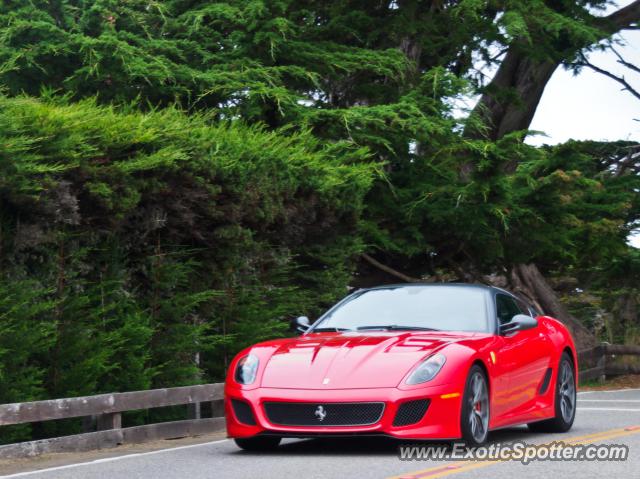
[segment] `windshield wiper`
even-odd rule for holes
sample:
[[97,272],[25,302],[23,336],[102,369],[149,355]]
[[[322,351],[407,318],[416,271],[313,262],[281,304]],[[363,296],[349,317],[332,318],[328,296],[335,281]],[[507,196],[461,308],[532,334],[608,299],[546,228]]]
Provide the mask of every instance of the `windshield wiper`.
[[352,330],[347,328],[333,327],[319,327],[312,330],[308,331],[309,333],[320,332],[339,332],[350,331]]
[[371,326],[361,326],[356,329],[359,330],[380,330],[397,331],[401,330],[420,331],[439,331],[438,329],[434,328],[415,326],[391,325],[373,325]]

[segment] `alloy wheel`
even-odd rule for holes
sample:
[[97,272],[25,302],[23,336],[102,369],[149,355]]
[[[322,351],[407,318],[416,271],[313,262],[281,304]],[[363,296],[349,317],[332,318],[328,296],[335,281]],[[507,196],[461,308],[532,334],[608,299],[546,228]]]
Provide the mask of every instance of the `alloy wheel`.
[[485,378],[480,372],[475,372],[471,380],[470,394],[468,399],[469,401],[469,415],[468,419],[471,433],[475,441],[479,443],[483,442],[486,436],[488,430],[489,412],[488,390]]

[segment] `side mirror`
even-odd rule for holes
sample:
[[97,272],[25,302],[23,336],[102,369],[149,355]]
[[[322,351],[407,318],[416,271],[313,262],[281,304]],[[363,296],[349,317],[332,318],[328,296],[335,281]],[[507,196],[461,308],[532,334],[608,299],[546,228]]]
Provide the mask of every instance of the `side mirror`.
[[300,316],[294,320],[295,330],[300,333],[305,333],[308,329],[310,326],[310,322],[308,317],[304,316]]
[[521,314],[516,314],[509,323],[507,323],[500,325],[500,334],[505,335],[513,333],[524,330],[535,328],[538,324],[537,319],[527,315]]

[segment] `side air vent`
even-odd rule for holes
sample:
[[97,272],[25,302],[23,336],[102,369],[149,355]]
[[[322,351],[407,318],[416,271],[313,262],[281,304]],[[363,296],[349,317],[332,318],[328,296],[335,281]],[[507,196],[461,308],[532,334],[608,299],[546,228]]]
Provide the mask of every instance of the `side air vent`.
[[547,368],[547,369],[544,376],[539,388],[539,395],[545,394],[549,386],[552,375],[552,368]]
[[246,425],[256,425],[256,423],[254,415],[250,405],[243,401],[232,399],[231,401],[234,413],[238,421]]
[[428,408],[431,400],[425,399],[421,399],[419,400],[415,400],[402,403],[396,413],[393,423],[393,427],[405,426],[417,423],[422,419]]

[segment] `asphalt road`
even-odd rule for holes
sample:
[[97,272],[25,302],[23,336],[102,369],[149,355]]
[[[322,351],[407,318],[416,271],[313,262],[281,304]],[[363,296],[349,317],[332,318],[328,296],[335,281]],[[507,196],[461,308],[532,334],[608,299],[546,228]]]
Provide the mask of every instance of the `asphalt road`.
[[490,437],[492,443],[518,441],[541,444],[559,440],[576,444],[626,444],[629,448],[629,458],[623,462],[536,461],[526,465],[515,461],[400,461],[397,456],[398,442],[380,439],[318,440],[287,440],[276,453],[264,454],[249,453],[238,449],[231,440],[222,440],[150,452],[109,457],[89,462],[67,464],[38,471],[28,471],[2,477],[27,477],[37,479],[102,479],[106,478],[149,479],[182,478],[193,479],[254,478],[267,479],[300,478],[308,479],[355,478],[382,478],[430,479],[447,476],[464,478],[521,479],[548,477],[558,478],[571,477],[589,478],[616,477],[627,478],[640,477],[640,389],[579,393],[577,417],[573,429],[566,434],[533,434],[523,427],[494,431]]

